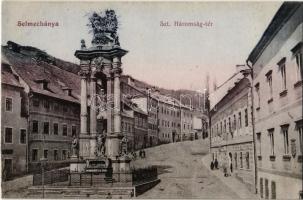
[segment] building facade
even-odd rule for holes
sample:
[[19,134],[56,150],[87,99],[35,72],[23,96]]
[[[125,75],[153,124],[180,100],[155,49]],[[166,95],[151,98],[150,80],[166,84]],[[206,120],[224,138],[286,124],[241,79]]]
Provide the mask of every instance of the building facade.
[[2,181],[8,180],[16,176],[24,174],[27,172],[27,160],[26,160],[28,152],[27,146],[28,142],[28,131],[27,114],[24,110],[22,105],[24,101],[23,95],[24,97],[23,89],[22,85],[18,82],[18,77],[14,76],[10,66],[2,57],[1,74],[2,97],[1,114],[1,145]]
[[158,92],[155,92],[151,94],[153,98],[157,100],[158,102],[158,128],[159,134],[158,132],[159,142],[161,143],[165,143],[176,142],[181,140],[180,129],[181,124],[180,119],[180,108],[179,103],[176,99],[169,97],[163,95]]
[[287,2],[282,4],[264,33],[262,37],[250,54],[248,58],[248,64],[252,66],[254,79],[253,78],[256,145],[258,158],[257,163],[258,173],[258,191],[260,198],[271,199],[286,199],[302,198],[302,148],[303,146],[302,109],[303,45],[302,41],[303,29],[303,4],[299,2]]
[[16,44],[8,43],[8,46],[2,47],[2,56],[6,58],[12,67],[13,74],[18,77],[19,82],[24,89],[24,107],[27,113],[28,127],[28,145],[27,149],[28,171],[41,171],[41,158],[47,159],[46,169],[68,166],[68,160],[70,152],[72,138],[79,136],[80,122],[80,117],[79,90],[80,80],[79,76],[61,69],[36,57],[32,57],[31,54],[21,51],[23,47]]
[[[224,83],[227,87],[221,86],[212,96],[216,98],[218,102],[214,102],[210,112],[211,128],[210,148],[213,159],[217,159],[221,167],[225,164],[231,163],[230,169],[232,174],[239,179],[252,191],[254,190],[254,161],[253,140],[253,136],[251,108],[252,102],[251,103],[250,80],[244,76],[239,80],[237,76],[233,76],[229,81]],[[242,76],[239,73],[238,76]],[[219,94],[216,96],[216,92]]]
[[181,114],[180,118],[181,124],[180,130],[181,138],[182,141],[189,140],[193,140],[195,137],[193,126],[193,110],[190,106],[182,105],[180,108]]

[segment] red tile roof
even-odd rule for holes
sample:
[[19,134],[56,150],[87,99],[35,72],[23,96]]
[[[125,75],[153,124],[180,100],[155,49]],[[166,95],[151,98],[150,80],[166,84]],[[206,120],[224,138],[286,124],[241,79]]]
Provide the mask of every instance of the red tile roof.
[[[2,51],[2,55],[4,55],[12,67],[21,78],[23,79],[33,92],[72,102],[79,103],[80,101],[80,76],[73,73],[68,72],[48,63],[44,62],[38,62],[32,57],[15,52],[3,46]],[[48,89],[46,90],[42,88],[40,83],[36,80],[44,80],[48,81]],[[66,87],[72,89],[72,95],[70,96],[62,89]]]

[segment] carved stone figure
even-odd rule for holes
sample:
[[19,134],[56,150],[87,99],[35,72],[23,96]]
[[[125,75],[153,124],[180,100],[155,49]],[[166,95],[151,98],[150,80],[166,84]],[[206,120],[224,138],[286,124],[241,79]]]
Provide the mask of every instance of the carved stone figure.
[[95,12],[89,17],[89,21],[90,23],[88,25],[93,33],[93,38],[92,43],[96,45],[108,45],[112,44],[120,46],[118,35],[117,36],[118,22],[117,17],[114,10],[106,10],[105,13],[100,12],[102,13],[99,14]]
[[78,139],[75,135],[72,142],[72,156],[78,156],[78,152],[79,144]]
[[121,141],[121,153],[122,157],[123,155],[127,155],[127,146],[128,140],[126,136],[124,136]]
[[106,137],[105,139],[105,134],[99,134],[97,137],[97,144],[96,155],[99,156],[104,156],[105,154],[105,141]]

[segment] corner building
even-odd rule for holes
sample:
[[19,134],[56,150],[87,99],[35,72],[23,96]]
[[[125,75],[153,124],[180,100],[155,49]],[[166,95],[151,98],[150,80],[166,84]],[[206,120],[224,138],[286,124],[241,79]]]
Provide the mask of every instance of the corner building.
[[255,127],[257,153],[258,157],[257,163],[258,175],[258,191],[260,198],[269,199],[295,199],[302,198],[302,150],[303,146],[302,99],[302,80],[303,74],[302,70],[303,58],[303,4],[299,2],[287,2],[282,4],[264,33],[260,40],[250,54],[247,61],[253,68],[254,75],[253,85],[254,89]]

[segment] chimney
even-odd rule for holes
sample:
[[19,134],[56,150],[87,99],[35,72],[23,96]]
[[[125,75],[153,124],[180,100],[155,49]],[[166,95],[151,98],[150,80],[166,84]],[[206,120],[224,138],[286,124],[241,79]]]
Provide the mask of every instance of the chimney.
[[246,69],[246,65],[242,64],[240,65],[236,65],[236,72],[238,73],[245,70]]

